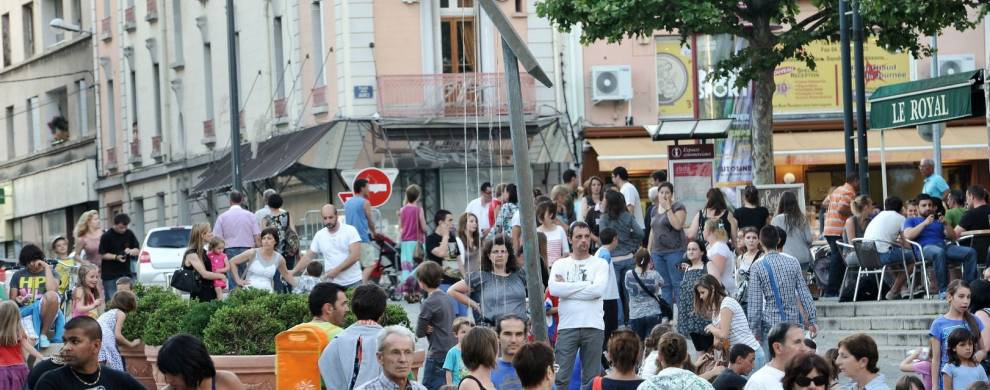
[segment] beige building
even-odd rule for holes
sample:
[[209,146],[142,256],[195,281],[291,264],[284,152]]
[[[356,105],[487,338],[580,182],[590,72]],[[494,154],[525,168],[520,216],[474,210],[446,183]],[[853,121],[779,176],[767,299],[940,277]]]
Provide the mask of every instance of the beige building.
[[[60,235],[69,236],[78,216],[84,211],[98,207],[95,188],[97,177],[96,162],[97,148],[96,87],[94,83],[92,38],[90,33],[92,13],[88,3],[80,0],[26,0],[0,2],[0,107],[0,215],[0,241],[5,244],[0,256],[11,258],[22,243],[36,243],[47,249],[52,239]],[[76,32],[49,27],[53,19],[63,19],[63,24],[80,31]]]

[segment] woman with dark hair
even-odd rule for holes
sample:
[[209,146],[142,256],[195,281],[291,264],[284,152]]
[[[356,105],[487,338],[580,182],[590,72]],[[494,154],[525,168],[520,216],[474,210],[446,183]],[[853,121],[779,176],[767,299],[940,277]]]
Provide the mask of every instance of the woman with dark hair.
[[813,238],[809,222],[805,216],[798,203],[796,195],[792,192],[784,192],[780,198],[777,213],[772,219],[771,224],[781,228],[786,232],[787,239],[783,248],[782,252],[796,258],[800,263],[803,269],[807,269],[813,260],[811,256],[810,247]]
[[695,390],[713,390],[712,385],[707,381],[693,372],[683,368],[688,360],[688,349],[684,337],[676,333],[667,333],[661,337],[658,343],[658,364],[661,370],[658,374],[649,378],[638,387],[639,390],[667,390],[672,389]]
[[248,262],[243,279],[238,271],[233,273],[234,279],[238,286],[256,288],[275,293],[275,286],[276,270],[292,287],[296,287],[296,280],[287,267],[284,257],[275,250],[276,244],[279,240],[279,232],[274,228],[269,227],[262,230],[260,235],[261,247],[250,249],[230,259],[231,267]]
[[650,217],[651,228],[648,240],[647,248],[650,252],[653,264],[655,269],[666,283],[662,289],[662,296],[668,303],[673,303],[675,293],[681,284],[682,272],[679,267],[684,257],[684,252],[687,241],[684,231],[684,223],[687,217],[686,207],[680,202],[673,201],[674,187],[670,182],[663,182],[658,187],[656,204]]
[[733,214],[738,222],[738,229],[749,227],[754,227],[757,231],[770,222],[770,214],[768,209],[760,205],[759,194],[758,190],[754,185],[749,185],[744,188],[743,192],[742,207],[735,209]]
[[720,188],[712,188],[707,191],[706,195],[707,201],[704,207],[695,214],[691,223],[686,232],[688,238],[694,240],[703,240],[702,231],[706,221],[710,219],[719,219],[724,227],[731,228],[727,230],[731,239],[737,236],[737,221],[733,214],[729,211],[725,197]]
[[718,278],[712,275],[703,275],[694,286],[695,293],[694,302],[694,309],[699,316],[710,318],[713,322],[705,327],[705,331],[713,336],[718,340],[728,340],[728,345],[745,344],[756,351],[753,368],[754,372],[763,366],[767,360],[764,352],[749,326],[747,319],[740,303],[728,295]]
[[211,358],[204,344],[196,337],[186,334],[178,334],[167,339],[159,349],[156,365],[158,369],[163,375],[170,390],[239,390],[244,386],[234,373],[226,371],[217,371]]
[[496,212],[495,222],[489,231],[487,239],[492,239],[500,234],[510,234],[512,231],[512,222],[519,209],[518,205],[517,186],[513,182],[506,185],[502,195],[501,204]]
[[607,358],[610,363],[611,369],[606,376],[599,376],[594,379],[592,387],[604,390],[624,390],[636,388],[645,380],[636,374],[636,369],[642,353],[640,338],[632,330],[626,329],[620,329],[613,332],[607,343]]
[[[486,241],[481,253],[481,271],[468,275],[466,279],[457,282],[447,291],[449,295],[459,302],[468,306],[482,314],[477,323],[494,326],[495,319],[505,314],[515,314],[524,319],[528,319],[526,300],[527,294],[525,273],[516,263],[508,237],[504,235],[498,235],[494,239]],[[481,301],[476,301],[470,298],[472,291],[477,291]]]
[[459,264],[462,268],[461,271],[462,275],[467,275],[476,272],[480,270],[480,255],[482,243],[480,237],[478,217],[471,213],[467,212],[462,214],[458,221],[456,241],[459,253]]
[[809,353],[795,357],[785,370],[785,374],[782,380],[784,390],[829,390],[832,374],[832,368],[828,361],[817,355]]
[[691,241],[687,244],[686,253],[686,265],[683,278],[678,290],[677,315],[677,332],[691,338],[696,351],[707,351],[713,344],[713,337],[704,330],[711,322],[711,316],[702,316],[697,313],[694,306],[695,285],[707,272],[706,268],[707,258],[704,244],[697,241]]
[[604,183],[600,177],[596,176],[592,176],[586,180],[583,186],[585,195],[579,219],[585,221],[591,229],[593,237],[596,241],[599,233],[598,222],[602,212],[600,205],[604,200]]
[[[629,211],[622,193],[615,191],[605,193],[604,213],[601,217],[599,224],[600,229],[612,228],[617,232],[618,244],[611,252],[611,264],[614,269],[614,275],[623,276],[634,267],[634,254],[641,245],[644,234],[643,229]],[[622,313],[627,314],[623,317],[628,318],[629,309],[628,304],[628,298],[624,284],[620,283],[618,288],[622,306]],[[603,247],[608,243],[602,243]],[[619,323],[625,323],[622,319]]]
[[498,339],[496,334],[491,328],[481,327],[475,327],[469,331],[460,343],[461,357],[465,368],[469,369],[469,374],[463,377],[461,381],[456,385],[459,390],[483,390],[496,388],[491,378],[491,374],[497,366],[498,346]]

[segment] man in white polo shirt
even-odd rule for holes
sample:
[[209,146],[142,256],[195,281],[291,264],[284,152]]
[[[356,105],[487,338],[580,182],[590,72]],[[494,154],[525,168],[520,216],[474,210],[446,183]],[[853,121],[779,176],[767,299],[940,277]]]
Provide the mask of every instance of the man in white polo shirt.
[[323,258],[325,272],[324,277],[327,281],[349,288],[355,287],[361,284],[362,277],[361,266],[358,262],[361,251],[361,237],[353,226],[338,222],[336,208],[331,204],[326,204],[321,208],[321,213],[324,224],[324,229],[320,229],[314,236],[309,249],[302,259],[297,263],[292,272],[296,275],[300,272],[319,255]]

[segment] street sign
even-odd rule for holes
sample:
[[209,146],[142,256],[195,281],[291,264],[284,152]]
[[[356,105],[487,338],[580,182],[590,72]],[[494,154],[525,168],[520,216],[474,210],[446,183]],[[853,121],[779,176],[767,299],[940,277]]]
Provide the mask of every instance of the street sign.
[[374,90],[373,86],[369,85],[355,85],[354,88],[354,98],[359,99],[372,99],[374,96]]
[[338,192],[338,196],[341,201],[341,203],[346,203],[347,201],[348,200],[354,196],[354,192]]
[[[378,207],[388,202],[392,192],[392,184],[398,174],[398,169],[390,168],[381,169],[377,168],[366,168],[361,170],[347,170],[340,172],[343,178],[349,187],[353,186],[354,181],[358,179],[364,179],[368,181],[368,190],[367,197],[369,202],[372,207]],[[337,195],[342,201],[346,203],[345,196],[348,200],[354,194],[351,192],[342,192]]]
[[680,160],[703,159],[707,159],[714,158],[714,144],[687,144],[683,145],[668,145],[668,160]]

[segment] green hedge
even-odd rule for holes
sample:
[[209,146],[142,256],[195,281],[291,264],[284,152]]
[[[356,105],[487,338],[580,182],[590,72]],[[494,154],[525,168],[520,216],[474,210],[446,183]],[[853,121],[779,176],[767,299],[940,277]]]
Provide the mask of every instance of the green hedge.
[[161,345],[170,337],[184,331],[179,320],[190,312],[190,301],[184,300],[164,301],[154,312],[148,316],[141,339],[147,345]]
[[133,313],[129,313],[124,323],[122,334],[125,338],[132,340],[138,338],[142,338],[145,328],[150,316],[160,307],[167,303],[172,302],[181,301],[180,297],[164,287],[158,286],[152,286],[148,287],[140,285],[135,285],[135,293],[138,297],[137,308]]

